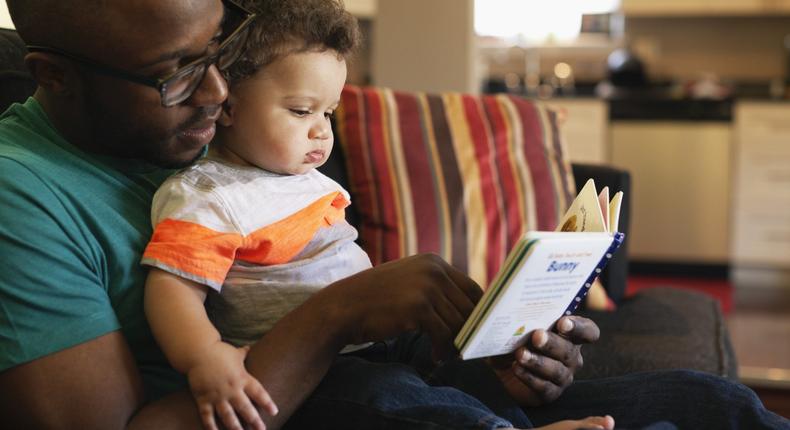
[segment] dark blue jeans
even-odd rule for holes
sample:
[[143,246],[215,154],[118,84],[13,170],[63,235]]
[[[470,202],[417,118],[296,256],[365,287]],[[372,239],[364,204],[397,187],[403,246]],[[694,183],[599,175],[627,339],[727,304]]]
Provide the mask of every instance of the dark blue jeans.
[[430,343],[424,336],[406,335],[394,340],[378,344],[356,354],[339,356],[322,382],[287,424],[287,429],[491,429],[505,427],[530,428],[568,419],[580,419],[588,416],[609,414],[614,417],[618,428],[667,429],[790,429],[790,421],[766,410],[753,391],[741,384],[705,373],[690,371],[665,371],[633,374],[615,378],[576,381],[553,403],[538,408],[522,409],[511,399],[490,367],[481,360],[462,361],[457,359],[437,366],[430,358]]

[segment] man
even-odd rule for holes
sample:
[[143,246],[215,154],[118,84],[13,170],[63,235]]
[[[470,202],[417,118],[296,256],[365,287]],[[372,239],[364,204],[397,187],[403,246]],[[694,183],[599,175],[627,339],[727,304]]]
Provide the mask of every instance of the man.
[[[244,14],[236,6],[216,0],[108,2],[100,0],[8,0],[8,7],[20,35],[30,47],[26,62],[38,84],[34,99],[9,111],[0,127],[0,248],[3,258],[0,280],[0,408],[4,423],[16,428],[196,428],[199,418],[181,377],[168,369],[148,330],[142,310],[142,288],[145,273],[137,262],[150,233],[149,202],[158,184],[171,172],[160,169],[186,166],[199,157],[214,134],[214,124],[228,90],[219,70],[234,59],[234,41],[243,36]],[[280,426],[315,388],[342,345],[385,339],[416,328],[430,335],[436,357],[446,357],[453,351],[451,341],[481,294],[475,283],[434,256],[418,256],[376,268],[328,287],[282,320],[265,338],[251,348],[247,360],[249,371],[262,381],[281,411],[267,423],[272,427]],[[539,332],[544,354],[497,371],[510,391],[525,404],[539,404],[558,397],[581,361],[578,344],[595,340],[599,332],[591,321],[576,317],[565,335]]]
[[[0,118],[0,301],[0,412],[2,427],[101,429],[130,428],[199,428],[200,420],[182,377],[169,368],[152,338],[142,311],[142,289],[145,273],[137,263],[151,232],[148,213],[153,192],[170,171],[161,168],[186,166],[201,155],[214,133],[214,124],[228,89],[218,70],[234,61],[236,42],[244,35],[245,14],[232,4],[218,0],[138,1],[75,0],[7,0],[11,15],[30,52],[25,61],[39,85],[34,98],[13,107]],[[279,428],[292,416],[292,425],[336,411],[313,407],[313,398],[325,388],[322,379],[343,379],[343,369],[327,369],[345,344],[384,340],[416,329],[429,335],[435,358],[448,358],[453,352],[451,340],[481,295],[477,285],[433,256],[417,256],[377,267],[326,287],[284,318],[249,351],[246,362],[249,372],[261,381],[279,407],[279,415],[266,418],[269,428]],[[599,330],[590,320],[574,317],[559,322],[561,334],[536,331],[530,352],[522,348],[492,369],[478,361],[466,362],[476,371],[458,386],[478,397],[466,396],[482,411],[512,413],[511,422],[531,426],[520,406],[549,405],[528,409],[529,420],[544,422],[610,413],[623,423],[652,422],[662,417],[682,420],[690,428],[705,424],[719,428],[740,422],[778,427],[784,422],[766,412],[750,391],[724,380],[691,373],[641,375],[569,386],[581,361],[579,344],[596,340]],[[444,411],[439,402],[416,400],[429,418]],[[351,392],[376,389],[373,383],[335,384],[334,388]],[[369,411],[369,429],[387,417],[378,411]],[[413,422],[398,428],[435,428],[431,422]],[[706,400],[706,413],[699,413],[693,398]],[[404,401],[394,394],[386,401]]]

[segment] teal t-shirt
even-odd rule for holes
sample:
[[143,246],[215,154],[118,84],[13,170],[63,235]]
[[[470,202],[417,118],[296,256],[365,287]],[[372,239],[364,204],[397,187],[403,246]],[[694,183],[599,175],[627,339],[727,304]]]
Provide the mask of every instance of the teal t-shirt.
[[147,270],[139,264],[142,252],[151,234],[150,205],[154,192],[170,172],[141,162],[90,155],[69,144],[55,130],[38,102],[31,97],[23,104],[13,104],[0,118],[0,371],[70,347],[117,330],[124,334],[140,368],[149,398],[153,399],[185,385],[185,379],[171,368],[153,338],[143,313],[143,288]]

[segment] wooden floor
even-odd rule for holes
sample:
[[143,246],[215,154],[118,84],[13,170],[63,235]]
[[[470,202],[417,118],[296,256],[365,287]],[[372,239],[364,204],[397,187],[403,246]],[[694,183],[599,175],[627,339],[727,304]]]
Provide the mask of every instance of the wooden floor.
[[777,389],[753,387],[754,390],[762,400],[767,409],[772,411],[786,418],[790,419],[790,390],[784,389]]
[[790,418],[790,311],[786,302],[782,299],[748,297],[741,294],[737,297],[732,311],[727,316],[727,322],[739,367],[739,376],[742,382],[755,390],[767,408],[785,417]]
[[738,288],[725,279],[692,278],[680,276],[646,276],[629,276],[629,289],[632,294],[640,289],[658,285],[689,289],[707,294],[719,301],[724,311],[739,367],[739,377],[742,382],[756,391],[768,409],[790,419],[790,292],[786,289],[770,289]]

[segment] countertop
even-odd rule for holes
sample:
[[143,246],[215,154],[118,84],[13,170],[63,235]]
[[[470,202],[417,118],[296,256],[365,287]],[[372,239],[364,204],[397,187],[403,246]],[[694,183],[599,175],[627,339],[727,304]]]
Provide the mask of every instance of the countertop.
[[[771,96],[777,92],[775,86],[773,92],[769,82],[748,82],[732,83],[728,85],[726,95],[717,99],[689,97],[686,86],[670,82],[655,82],[647,86],[633,88],[615,87],[610,85],[597,83],[578,83],[570,90],[557,89],[549,100],[578,99],[595,98],[609,102],[609,119],[614,121],[695,121],[732,122],[734,106],[738,101],[755,101],[785,103],[790,102],[790,98],[779,98]],[[502,92],[508,89],[496,86],[496,82],[489,82],[485,92]],[[786,85],[787,91],[780,92],[790,97],[790,85]],[[509,91],[521,95],[530,96],[523,91]]]

